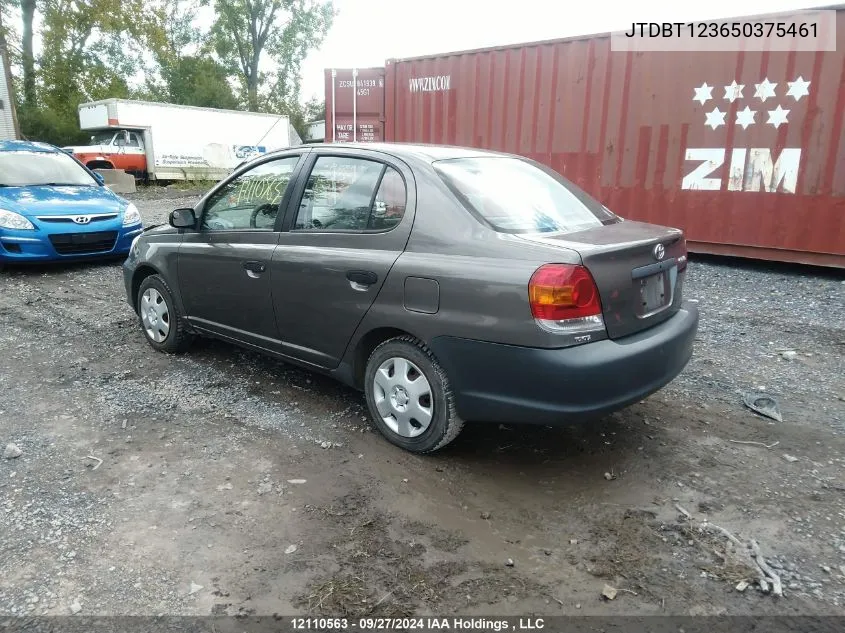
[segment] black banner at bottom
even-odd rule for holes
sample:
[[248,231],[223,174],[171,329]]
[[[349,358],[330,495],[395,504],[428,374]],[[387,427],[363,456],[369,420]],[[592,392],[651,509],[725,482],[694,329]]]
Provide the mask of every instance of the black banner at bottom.
[[821,633],[845,633],[845,616],[703,616],[699,617],[663,616],[537,616],[515,617],[481,616],[418,616],[403,618],[378,618],[374,617],[336,618],[296,616],[238,617],[136,616],[94,617],[80,616],[8,617],[0,616],[0,633],[292,633],[303,632],[336,633],[344,631],[376,632],[381,631],[457,631],[490,632],[514,631],[540,633]]

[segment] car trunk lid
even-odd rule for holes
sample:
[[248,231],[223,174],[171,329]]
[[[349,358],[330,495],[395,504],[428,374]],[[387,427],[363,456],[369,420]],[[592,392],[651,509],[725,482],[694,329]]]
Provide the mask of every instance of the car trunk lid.
[[608,335],[612,339],[621,338],[653,326],[671,317],[679,309],[682,296],[682,285],[687,253],[683,232],[677,229],[631,221],[623,221],[568,234],[543,235],[539,234],[519,235],[523,239],[576,251],[591,274],[598,288],[601,299],[603,315]]

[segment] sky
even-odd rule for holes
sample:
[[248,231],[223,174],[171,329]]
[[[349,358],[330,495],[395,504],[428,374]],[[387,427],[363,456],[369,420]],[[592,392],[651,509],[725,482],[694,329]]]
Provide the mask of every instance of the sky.
[[764,14],[804,8],[826,7],[824,0],[708,0],[701,2],[678,0],[641,0],[637,2],[623,2],[619,0],[593,0],[583,4],[565,0],[519,0],[501,4],[496,0],[333,0],[339,12],[332,28],[321,47],[309,55],[303,63],[302,101],[314,96],[324,98],[324,69],[383,66],[386,59],[407,57],[629,29],[634,22],[682,22]]

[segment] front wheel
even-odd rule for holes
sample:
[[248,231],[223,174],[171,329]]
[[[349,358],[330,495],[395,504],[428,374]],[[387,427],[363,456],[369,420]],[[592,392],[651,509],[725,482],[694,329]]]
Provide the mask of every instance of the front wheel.
[[158,351],[169,353],[179,353],[186,350],[192,340],[187,330],[184,318],[177,312],[172,292],[162,277],[158,275],[151,275],[143,280],[140,286],[138,294],[138,310],[141,327],[147,342]]
[[369,412],[380,432],[393,444],[414,453],[432,453],[444,447],[455,439],[463,428],[464,422],[457,415],[448,377],[428,348],[413,337],[404,336],[388,340],[375,348],[367,363],[364,389]]

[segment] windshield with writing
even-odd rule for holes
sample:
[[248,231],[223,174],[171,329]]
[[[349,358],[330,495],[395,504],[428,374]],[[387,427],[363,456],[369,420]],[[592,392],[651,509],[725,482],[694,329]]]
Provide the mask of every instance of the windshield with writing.
[[574,232],[600,226],[618,219],[594,200],[589,207],[582,192],[580,198],[566,182],[554,173],[529,162],[509,157],[482,157],[441,160],[434,163],[435,169],[447,185],[469,209],[498,231],[513,233],[546,232]]

